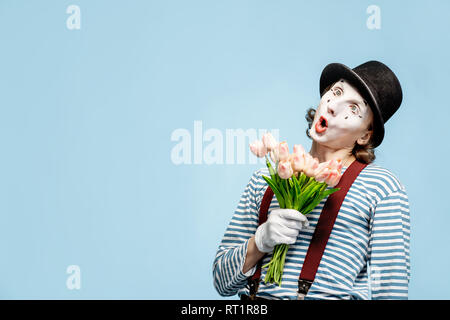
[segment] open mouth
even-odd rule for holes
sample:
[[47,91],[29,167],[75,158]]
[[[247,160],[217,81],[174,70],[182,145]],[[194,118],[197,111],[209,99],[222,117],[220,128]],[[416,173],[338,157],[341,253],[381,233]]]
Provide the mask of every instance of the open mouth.
[[328,124],[327,119],[322,116],[321,116],[318,121],[317,121],[315,126],[316,132],[321,133],[327,130]]

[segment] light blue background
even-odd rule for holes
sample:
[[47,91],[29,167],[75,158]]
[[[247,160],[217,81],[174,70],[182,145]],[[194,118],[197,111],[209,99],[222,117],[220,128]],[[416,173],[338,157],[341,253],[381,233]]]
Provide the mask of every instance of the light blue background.
[[[385,140],[377,150],[376,162],[394,172],[408,190],[411,213],[411,268],[410,299],[450,299],[449,225],[450,221],[448,158],[449,118],[448,84],[450,47],[450,1],[80,1],[33,1],[1,0],[0,5],[0,137],[1,141],[0,214],[0,299],[221,299],[212,285],[212,265],[217,247],[251,175],[261,164],[174,165],[171,160],[171,150],[177,144],[170,139],[173,130],[184,128],[193,133],[194,120],[202,121],[203,129],[216,128],[224,134],[226,129],[251,128],[280,129],[281,139],[311,147],[306,134],[305,110],[319,102],[318,84],[321,71],[330,62],[340,62],[352,67],[373,59],[384,62],[394,70],[403,85],[404,99],[401,108],[387,123]],[[81,271],[81,290],[67,290],[66,267],[79,264]],[[67,8],[72,3],[81,8],[81,30],[70,30],[66,28]],[[373,3],[381,8],[381,30],[368,30],[366,8]]]

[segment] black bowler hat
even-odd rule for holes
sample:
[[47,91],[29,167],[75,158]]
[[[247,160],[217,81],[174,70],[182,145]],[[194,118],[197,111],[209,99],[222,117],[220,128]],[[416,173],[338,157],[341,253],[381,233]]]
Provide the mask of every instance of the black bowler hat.
[[320,79],[320,90],[321,96],[325,93],[324,90],[328,86],[342,78],[351,83],[366,100],[374,113],[374,147],[380,145],[384,137],[384,125],[400,106],[402,101],[402,90],[399,81],[393,71],[384,64],[378,61],[369,61],[352,69],[340,63],[332,63],[327,65],[323,70]]

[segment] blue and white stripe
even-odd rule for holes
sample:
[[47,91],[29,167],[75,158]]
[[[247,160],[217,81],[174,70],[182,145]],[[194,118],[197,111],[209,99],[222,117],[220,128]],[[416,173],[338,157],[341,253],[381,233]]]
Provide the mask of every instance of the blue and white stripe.
[[[409,250],[410,232],[409,203],[405,188],[394,174],[388,170],[372,163],[363,169],[349,190],[342,205],[322,258],[315,280],[305,299],[407,299],[410,274]],[[258,226],[259,205],[268,186],[261,175],[270,176],[266,167],[255,171],[242,195],[239,203],[220,244],[213,265],[214,286],[220,295],[225,296],[248,294],[247,279],[255,270],[243,274],[242,269],[244,263],[249,238],[253,236]],[[295,244],[290,246],[286,259],[281,287],[263,282],[267,269],[262,270],[261,281],[257,296],[273,299],[297,299],[297,282],[307,250],[320,214],[325,203],[326,198],[307,216],[310,223],[310,227],[301,231]],[[269,209],[269,214],[272,209],[280,206],[274,196]],[[263,265],[271,260],[271,253],[263,259]],[[370,269],[369,278],[368,265]]]

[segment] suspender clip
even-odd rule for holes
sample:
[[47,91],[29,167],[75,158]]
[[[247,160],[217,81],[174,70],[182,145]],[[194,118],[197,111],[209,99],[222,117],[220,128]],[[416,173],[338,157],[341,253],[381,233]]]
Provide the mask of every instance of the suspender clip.
[[250,300],[256,300],[256,294],[258,289],[259,283],[259,279],[253,279],[251,276],[248,280],[249,295],[248,298]]
[[309,290],[313,282],[314,281],[311,281],[303,279],[299,279],[298,282],[298,292],[297,299],[300,300],[304,300],[304,298]]

